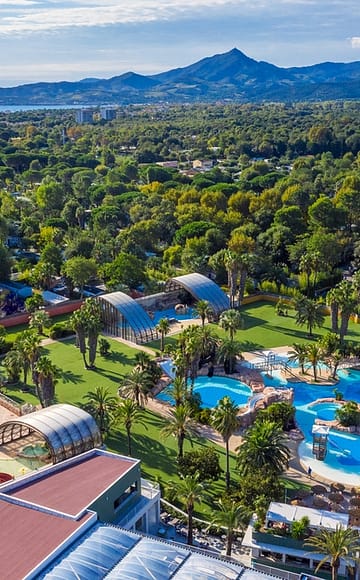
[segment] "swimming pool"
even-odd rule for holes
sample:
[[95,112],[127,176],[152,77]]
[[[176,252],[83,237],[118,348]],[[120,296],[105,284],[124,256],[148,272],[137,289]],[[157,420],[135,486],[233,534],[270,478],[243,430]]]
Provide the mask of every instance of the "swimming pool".
[[[193,392],[200,395],[202,403],[202,407],[207,408],[214,408],[224,396],[228,396],[239,406],[243,406],[247,404],[248,400],[252,395],[252,391],[249,386],[237,380],[226,377],[216,376],[211,377],[203,376],[198,376],[195,381]],[[158,399],[169,402],[173,402],[170,396],[163,392],[157,396]]]
[[[294,388],[294,405],[296,409],[296,420],[306,439],[299,444],[299,455],[304,464],[311,467],[314,472],[330,480],[336,481],[353,486],[360,486],[360,436],[338,431],[331,429],[329,434],[327,454],[324,461],[317,461],[312,454],[312,427],[316,418],[327,420],[333,420],[338,404],[329,402],[310,405],[319,398],[334,398],[334,386],[315,385],[300,382],[298,383],[288,383],[287,386]],[[339,371],[339,382],[335,388],[342,393],[345,400],[352,400],[360,402],[360,371]],[[273,386],[286,386],[286,380],[281,377],[279,371],[274,371],[272,378],[263,374],[265,384]]]
[[152,320],[155,325],[158,324],[159,320],[163,318],[168,318],[169,322],[174,321],[174,322],[183,320],[194,319],[198,317],[194,308],[188,307],[185,312],[178,312],[173,308],[154,312]]

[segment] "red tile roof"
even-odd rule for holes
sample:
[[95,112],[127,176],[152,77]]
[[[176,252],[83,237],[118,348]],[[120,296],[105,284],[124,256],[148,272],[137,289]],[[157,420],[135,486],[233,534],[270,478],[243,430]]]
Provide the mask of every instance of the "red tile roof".
[[21,580],[36,566],[71,535],[75,532],[90,518],[92,514],[87,514],[77,520],[49,514],[33,509],[12,504],[0,499],[0,544],[1,548],[0,575],[2,580]]
[[87,457],[81,461],[66,466],[37,480],[4,492],[8,495],[59,511],[67,514],[76,515],[89,506],[97,497],[135,465],[140,462],[137,460],[107,455],[95,454]]

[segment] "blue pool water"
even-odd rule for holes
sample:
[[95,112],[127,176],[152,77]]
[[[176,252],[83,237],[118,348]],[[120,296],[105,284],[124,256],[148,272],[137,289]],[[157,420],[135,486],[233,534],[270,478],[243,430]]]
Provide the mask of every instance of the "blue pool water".
[[[294,404],[296,408],[296,420],[305,437],[304,441],[299,445],[299,453],[304,464],[312,467],[313,471],[328,479],[354,486],[360,486],[360,437],[349,433],[345,433],[330,429],[328,451],[324,461],[317,461],[312,454],[312,427],[316,418],[327,420],[333,420],[338,404],[327,402],[311,405],[311,403],[320,398],[329,398],[334,397],[334,387],[302,383],[298,383],[289,383],[288,386],[294,388]],[[351,370],[338,372],[340,380],[336,387],[343,395],[344,399],[360,402],[360,372]],[[285,386],[286,381],[275,371],[272,378],[264,376],[264,382],[275,387],[279,385]]]
[[[196,379],[193,391],[201,396],[202,407],[208,408],[212,408],[216,406],[219,400],[228,395],[238,406],[244,406],[252,395],[251,389],[245,384],[235,379],[218,376],[214,376],[210,378],[206,376],[200,376]],[[169,402],[172,402],[171,398],[166,393],[162,392],[157,397],[158,399]]]
[[159,311],[155,311],[153,315],[153,321],[155,325],[158,324],[159,320],[163,318],[167,318],[170,322],[175,321],[173,322],[184,320],[193,319],[197,318],[196,311],[192,308],[188,306],[186,312],[176,312],[174,308]]

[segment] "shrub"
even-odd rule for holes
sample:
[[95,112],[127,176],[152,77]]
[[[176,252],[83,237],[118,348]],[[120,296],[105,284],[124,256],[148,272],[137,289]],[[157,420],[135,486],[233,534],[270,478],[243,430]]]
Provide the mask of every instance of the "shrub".
[[73,329],[70,328],[66,322],[57,322],[51,326],[49,332],[49,337],[54,340],[55,340],[69,336],[72,336],[74,333]]
[[99,341],[99,349],[100,355],[104,357],[108,357],[110,353],[110,345],[109,341],[104,338],[100,338]]
[[185,453],[183,457],[178,459],[178,469],[183,476],[194,475],[197,471],[199,475],[199,481],[203,481],[208,479],[217,480],[221,475],[222,471],[220,466],[218,453],[212,448],[207,448],[198,450]]

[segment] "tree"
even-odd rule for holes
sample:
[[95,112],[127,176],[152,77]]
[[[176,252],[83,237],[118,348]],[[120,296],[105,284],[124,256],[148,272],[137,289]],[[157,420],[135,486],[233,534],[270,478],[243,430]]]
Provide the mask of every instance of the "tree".
[[217,359],[219,362],[224,364],[224,369],[227,374],[231,374],[234,372],[237,359],[242,359],[241,350],[241,344],[237,341],[229,339],[224,339],[218,344]]
[[212,527],[214,525],[226,529],[226,556],[231,556],[232,546],[236,530],[243,526],[244,521],[246,521],[247,515],[245,508],[234,501],[230,502],[225,502],[219,499],[218,505],[220,509],[213,514],[211,525]]
[[35,310],[31,315],[29,321],[29,329],[35,329],[41,336],[43,333],[43,329],[49,327],[51,323],[49,314],[44,310]]
[[178,448],[178,459],[183,457],[183,449],[185,438],[191,439],[191,437],[198,435],[199,431],[197,426],[191,415],[191,409],[189,404],[186,401],[185,403],[175,408],[171,409],[169,419],[167,419],[166,423],[161,432],[164,437],[172,436],[176,437]]
[[277,422],[267,421],[260,422],[256,421],[246,432],[244,436],[243,443],[237,448],[238,454],[237,459],[241,474],[246,476],[252,470],[266,470],[279,476],[287,468],[290,455],[290,451],[286,445],[282,429]]
[[316,383],[317,377],[317,370],[318,366],[323,359],[323,355],[321,347],[317,344],[310,344],[307,346],[306,353],[306,358],[309,363],[310,361],[311,367],[312,365],[313,371],[314,380]]
[[78,287],[80,292],[80,297],[83,298],[84,286],[90,279],[96,277],[98,268],[94,260],[81,257],[82,256],[75,256],[64,263],[63,270],[65,275],[72,281],[73,285]]
[[354,562],[359,560],[358,554],[359,550],[359,536],[357,531],[349,527],[345,529],[341,525],[337,525],[335,531],[323,529],[317,534],[305,540],[305,544],[314,548],[317,552],[323,556],[316,568],[315,573],[326,563],[329,562],[332,570],[332,580],[337,580],[339,567],[342,559],[348,565],[353,566]]
[[135,367],[123,380],[119,388],[119,395],[122,397],[129,398],[135,401],[138,406],[144,406],[150,393],[152,385],[151,377],[147,371],[139,368]]
[[218,480],[221,475],[222,471],[219,460],[219,454],[211,447],[205,447],[207,448],[184,453],[183,457],[178,459],[178,468],[182,477],[189,475],[193,475],[198,474],[199,481],[212,480]]
[[53,364],[50,358],[46,356],[41,356],[36,363],[35,368],[37,375],[38,386],[37,389],[39,399],[42,407],[49,407],[53,402],[55,394],[56,377],[58,376],[59,370],[57,366]]
[[97,423],[103,437],[108,431],[118,406],[117,398],[110,394],[109,390],[100,386],[93,391],[89,391],[84,397],[86,400],[85,409],[93,416]]
[[39,335],[32,330],[25,330],[17,336],[14,342],[14,346],[21,354],[22,360],[22,364],[24,376],[24,382],[26,385],[27,379],[27,375],[30,369],[33,373],[34,382],[36,383],[36,375],[34,375],[34,370],[35,364],[38,359],[40,355],[40,344],[41,340]]
[[3,360],[3,365],[7,373],[9,383],[17,383],[20,379],[20,374],[23,367],[23,357],[20,351],[16,349],[11,349],[5,356]]
[[237,330],[243,327],[243,319],[241,313],[237,310],[233,309],[229,309],[221,313],[219,320],[219,326],[229,333],[229,337],[231,341],[232,341]]
[[71,328],[75,331],[76,335],[76,345],[79,349],[82,355],[85,369],[89,368],[88,367],[86,356],[86,342],[87,322],[86,317],[83,310],[79,309],[74,312],[70,317],[69,322]]
[[130,399],[122,399],[119,404],[116,411],[116,420],[119,420],[124,426],[126,430],[127,435],[128,449],[128,456],[132,456],[131,435],[131,430],[134,423],[144,426],[147,430],[147,426],[142,416],[142,413],[136,402]]
[[230,484],[229,448],[229,441],[231,437],[239,427],[238,419],[237,415],[239,410],[237,405],[227,396],[224,396],[218,403],[211,415],[211,424],[221,435],[225,444],[226,452],[226,488],[229,492]]
[[25,307],[27,312],[32,313],[36,311],[42,306],[44,305],[44,301],[40,293],[36,293],[31,296],[25,299]]
[[158,323],[157,325],[157,329],[160,333],[160,351],[163,352],[164,350],[164,344],[165,336],[169,333],[170,329],[170,324],[168,319],[166,318],[161,318]]
[[359,302],[359,295],[360,281],[355,277],[354,285],[345,280],[336,286],[339,309],[341,318],[339,332],[340,343],[343,343],[346,333],[347,335],[349,321],[351,314],[355,312]]
[[201,502],[203,494],[205,489],[204,484],[199,481],[198,474],[186,476],[178,482],[170,483],[170,489],[174,490],[178,499],[185,507],[188,519],[188,532],[187,541],[188,545],[192,545],[193,541],[193,516],[195,505],[196,503]]
[[307,346],[306,344],[294,343],[292,346],[293,350],[287,352],[289,362],[294,362],[299,364],[301,368],[301,373],[304,374],[305,372],[304,365],[306,361],[306,356]]
[[313,337],[313,329],[317,327],[321,327],[324,323],[325,317],[323,305],[311,299],[303,297],[301,297],[294,300],[294,307],[296,311],[295,323],[300,326],[306,325],[308,332],[309,337]]
[[171,384],[166,387],[164,392],[171,397],[174,401],[175,407],[179,406],[185,402],[188,392],[187,386],[185,381],[183,377],[179,376],[175,376],[175,377]]
[[204,327],[206,318],[209,318],[212,312],[212,308],[207,300],[198,300],[195,306],[195,310],[196,314],[200,317],[202,327]]
[[85,301],[80,310],[83,312],[82,316],[84,317],[88,342],[89,358],[89,368],[91,369],[95,368],[95,362],[97,350],[98,337],[103,326],[101,320],[101,307],[99,303],[93,299],[90,298]]
[[257,420],[261,421],[265,420],[269,421],[276,422],[281,426],[282,430],[288,431],[294,427],[294,421],[296,409],[293,405],[285,401],[279,401],[271,404],[264,409],[260,409],[257,415]]

